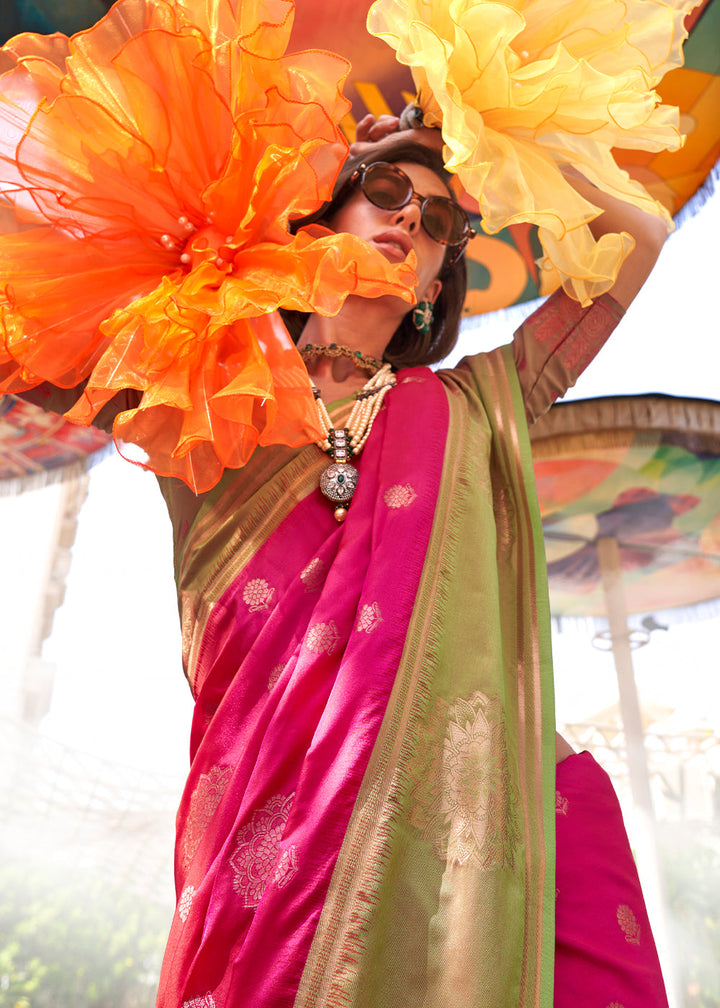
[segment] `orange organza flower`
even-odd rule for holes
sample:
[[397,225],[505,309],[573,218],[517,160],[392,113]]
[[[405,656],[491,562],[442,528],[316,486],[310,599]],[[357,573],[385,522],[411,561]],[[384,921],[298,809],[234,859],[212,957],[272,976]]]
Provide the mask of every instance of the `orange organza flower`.
[[139,390],[139,406],[115,418],[115,440],[139,445],[148,468],[184,479],[197,492],[215,485],[224,467],[242,466],[258,443],[304,444],[320,435],[305,369],[275,310],[281,307],[332,315],[350,293],[371,297],[393,292],[413,303],[411,264],[393,264],[358,238],[315,226],[289,235],[288,220],[315,212],[328,198],[348,148],[337,124],[349,107],[340,90],[349,65],[338,56],[319,51],[285,55],[294,12],[289,0],[120,0],[97,26],[74,37],[20,35],[0,50],[0,178],[3,199],[27,229],[0,237],[0,389],[19,392],[45,381],[67,389],[86,383],[68,418],[87,424],[120,390]]
[[446,163],[480,205],[483,229],[492,235],[513,222],[535,223],[545,254],[544,267],[557,269],[567,293],[584,304],[609,289],[633,243],[628,234],[605,234],[596,242],[587,225],[601,212],[573,188],[561,169],[570,164],[601,190],[672,223],[666,210],[614,163],[612,147],[657,151],[681,147],[677,109],[660,104],[654,89],[668,69],[682,64],[683,18],[698,0],[447,0],[376,0],[368,16],[368,28],[396,50],[398,61],[411,67],[426,126],[442,126]]

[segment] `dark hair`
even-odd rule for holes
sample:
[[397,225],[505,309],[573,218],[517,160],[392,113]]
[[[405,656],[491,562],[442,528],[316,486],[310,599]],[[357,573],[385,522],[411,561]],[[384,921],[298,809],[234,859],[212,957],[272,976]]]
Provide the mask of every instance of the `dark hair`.
[[[442,281],[442,289],[435,302],[431,330],[426,334],[419,332],[412,322],[412,311],[408,312],[388,344],[383,359],[397,368],[427,365],[441,361],[450,353],[457,341],[467,286],[467,272],[463,255],[449,266],[454,250],[449,246],[439,276]],[[334,190],[333,199],[314,215],[292,222],[293,231],[307,224],[325,221],[340,209],[353,192],[345,183],[359,165],[382,161],[418,164],[430,169],[446,184],[450,198],[456,199],[449,186],[450,174],[446,171],[440,154],[416,141],[406,139],[400,134],[396,143],[391,145],[381,144],[378,150],[348,159],[340,172]],[[297,344],[308,317],[305,313],[281,309],[281,314],[293,339]]]

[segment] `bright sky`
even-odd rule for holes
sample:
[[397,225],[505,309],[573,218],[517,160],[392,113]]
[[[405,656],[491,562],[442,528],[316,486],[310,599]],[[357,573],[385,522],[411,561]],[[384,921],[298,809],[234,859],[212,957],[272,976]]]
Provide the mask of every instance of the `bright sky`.
[[[119,762],[181,776],[186,770],[191,697],[180,672],[179,633],[172,575],[170,528],[153,477],[114,457],[100,463],[92,472],[89,497],[82,511],[68,579],[66,601],[57,614],[51,639],[46,644],[43,658],[57,664],[52,708],[42,727],[45,732],[69,745]],[[649,391],[717,400],[720,369],[720,326],[717,313],[717,276],[720,193],[716,195],[670,239],[654,274],[623,324],[570,396],[579,398]],[[5,569],[15,572],[5,582],[0,600],[3,664],[14,681],[35,603],[33,592],[45,561],[45,536],[52,520],[57,487],[0,500]],[[716,681],[719,620],[675,626],[637,654],[639,689],[666,696],[686,710],[683,720],[695,718],[696,697],[704,697],[708,717],[708,681]],[[570,720],[586,718],[611,703],[616,690],[610,657],[592,651],[586,637],[564,634],[556,643],[559,717]],[[484,319],[464,336],[463,351],[484,349],[507,340],[520,317]],[[714,725],[720,730],[720,701],[715,704]],[[5,696],[12,708],[12,687]],[[682,667],[682,688],[676,675]]]

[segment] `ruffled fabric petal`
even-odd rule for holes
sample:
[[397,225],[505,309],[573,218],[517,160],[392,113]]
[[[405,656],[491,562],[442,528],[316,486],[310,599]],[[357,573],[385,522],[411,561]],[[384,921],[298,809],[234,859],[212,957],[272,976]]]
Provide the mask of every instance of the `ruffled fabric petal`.
[[415,277],[409,265],[394,266],[353,235],[338,236],[324,229],[321,238],[300,231],[291,244],[281,248],[267,243],[240,250],[235,256],[232,273],[219,282],[217,266],[209,261],[188,275],[183,284],[168,276],[151,293],[116,311],[100,328],[110,344],[93,369],[81,400],[67,415],[69,419],[88,424],[116,392],[130,387],[145,392],[138,409],[117,419],[114,430],[117,439],[137,446],[147,453],[155,470],[160,458],[166,472],[180,477],[200,493],[218,481],[225,467],[244,466],[258,443],[300,445],[321,436],[313,403],[308,417],[309,382],[306,369],[277,314],[276,275],[283,275],[287,288],[282,297],[282,307],[335,315],[349,293],[372,297],[392,292],[404,298]]
[[131,388],[142,394],[140,405],[116,418],[115,438],[139,447],[143,464],[161,474],[182,477],[197,493],[214,485],[225,467],[243,465],[257,444],[298,444],[317,439],[321,433],[306,371],[276,312],[281,307],[334,315],[351,293],[372,297],[393,293],[413,304],[413,262],[392,264],[369,244],[316,227],[291,236],[289,220],[314,213],[329,197],[348,148],[338,124],[350,105],[340,92],[349,64],[326,51],[285,54],[294,10],[291,0],[120,0],[97,26],[74,37],[16,36],[0,53],[0,187],[26,230],[0,237],[0,389],[19,392],[44,382],[85,391],[67,417],[86,424],[119,392]]
[[571,164],[597,187],[672,224],[667,211],[614,163],[612,147],[675,151],[682,144],[677,110],[660,104],[654,89],[668,69],[682,64],[683,19],[696,0],[512,0],[502,4],[487,0],[452,0],[444,5],[425,0],[376,0],[368,14],[368,29],[396,49],[398,61],[411,67],[426,126],[442,126],[446,164],[480,205],[483,229],[492,235],[511,223],[535,223],[545,254],[543,266],[557,269],[566,292],[584,305],[610,288],[633,243],[628,235],[605,235],[596,243],[587,226],[601,211],[577,193],[561,172],[562,165]]

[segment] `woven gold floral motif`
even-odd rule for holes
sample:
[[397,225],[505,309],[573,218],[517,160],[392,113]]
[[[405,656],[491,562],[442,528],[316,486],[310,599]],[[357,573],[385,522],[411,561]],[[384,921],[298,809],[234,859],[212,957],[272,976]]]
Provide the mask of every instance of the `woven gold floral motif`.
[[305,591],[309,593],[318,590],[322,584],[324,580],[326,572],[324,563],[319,557],[315,557],[304,569],[300,575]]
[[243,600],[251,612],[261,611],[269,608],[275,593],[275,589],[264,579],[260,578],[256,578],[248,582],[243,591]]
[[417,499],[417,495],[410,483],[398,484],[391,487],[384,493],[384,500],[387,506],[392,509],[398,509],[408,507]]
[[630,907],[626,905],[619,905],[617,909],[617,917],[618,923],[622,930],[628,943],[640,945],[641,928],[634,913]]
[[297,871],[297,861],[294,846],[280,854],[281,843],[295,793],[288,796],[280,794],[271,797],[263,807],[255,811],[250,820],[238,832],[234,850],[229,860],[233,875],[233,889],[239,894],[245,907],[254,908],[258,906],[267,885],[275,878],[282,888]]
[[232,773],[232,767],[214,766],[208,773],[201,775],[191,798],[188,819],[182,844],[184,868],[188,868],[200,844],[203,835],[208,828],[211,820],[222,798]]
[[298,869],[297,850],[296,846],[293,844],[281,852],[277,866],[273,878],[274,883],[280,888],[284,887],[296,873]]
[[212,994],[208,994],[202,997],[193,998],[192,1000],[184,1002],[182,1008],[216,1008],[216,1003]]
[[195,886],[189,885],[183,889],[178,905],[178,909],[177,912],[183,923],[187,920],[192,906],[192,902],[196,891]]
[[268,691],[272,691],[285,668],[285,662],[280,662],[274,666],[269,675],[267,687]]
[[511,783],[508,770],[503,711],[499,698],[489,698],[478,690],[467,699],[459,698],[451,704],[438,698],[430,720],[419,730],[416,754],[409,771],[416,782],[411,793],[411,821],[425,838],[432,841],[439,856],[461,864],[472,861],[483,867],[513,865],[519,838],[511,812],[518,799],[517,790]]
[[363,605],[360,611],[356,628],[357,632],[372,633],[383,620],[383,619],[378,603],[375,602]]
[[328,621],[315,624],[310,627],[305,639],[305,647],[309,650],[315,653],[323,653],[332,654],[338,646],[340,639],[336,624],[332,619]]

